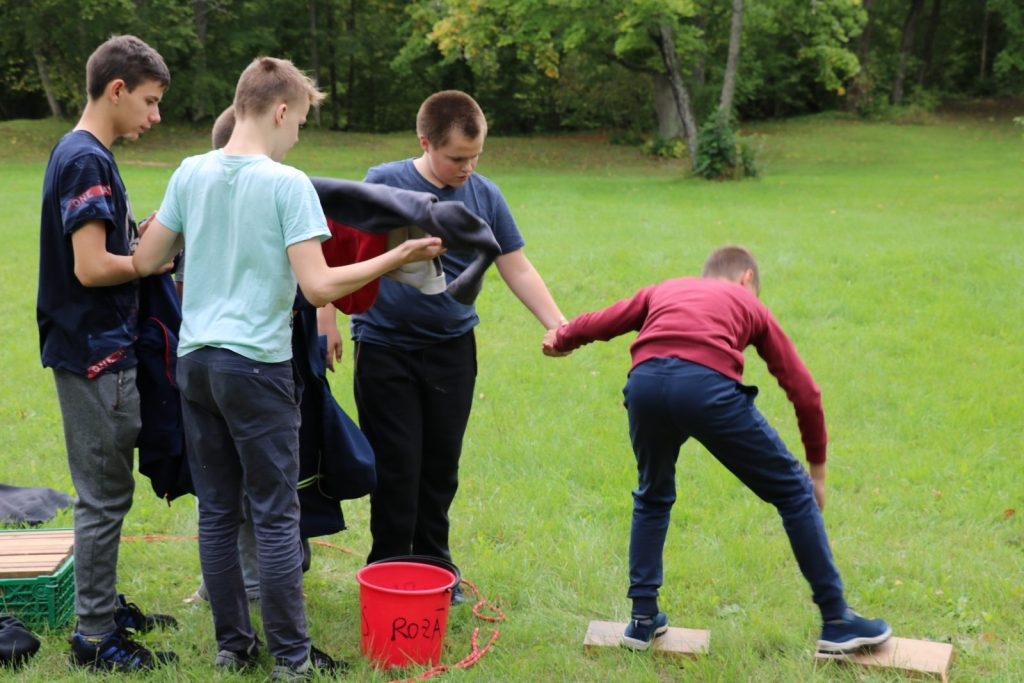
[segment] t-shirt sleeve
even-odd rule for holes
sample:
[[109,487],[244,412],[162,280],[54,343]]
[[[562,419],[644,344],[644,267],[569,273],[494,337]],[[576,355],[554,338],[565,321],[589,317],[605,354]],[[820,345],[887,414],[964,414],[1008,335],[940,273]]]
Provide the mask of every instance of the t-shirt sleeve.
[[326,218],[319,198],[309,178],[302,173],[288,175],[285,190],[278,193],[285,247],[313,238],[318,238],[321,242],[327,240],[331,234],[327,226]]
[[107,160],[96,154],[87,154],[76,159],[62,168],[58,187],[67,188],[60,201],[63,234],[69,235],[86,223],[95,220],[104,221],[109,228],[115,224],[117,212],[114,202],[113,176]]
[[491,187],[491,202],[493,209],[491,227],[502,253],[506,254],[521,249],[525,246],[525,241],[519,229],[506,200],[500,191],[495,187]]
[[156,219],[163,225],[173,232],[181,233],[183,228],[183,219],[180,205],[177,200],[181,179],[182,169],[180,166],[172,175],[157,213]]

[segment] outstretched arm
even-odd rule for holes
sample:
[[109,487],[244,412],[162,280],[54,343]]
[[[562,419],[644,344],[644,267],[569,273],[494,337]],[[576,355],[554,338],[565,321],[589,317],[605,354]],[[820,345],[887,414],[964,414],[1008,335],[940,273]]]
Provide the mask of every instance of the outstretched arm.
[[495,261],[500,274],[510,289],[547,330],[553,330],[566,321],[543,280],[538,272],[524,254],[521,248],[517,250],[500,256]]
[[440,239],[433,236],[417,239],[407,240],[385,253],[370,259],[348,265],[333,267],[328,267],[319,240],[312,238],[290,245],[287,250],[289,260],[303,294],[313,306],[323,306],[356,290],[386,273],[408,263],[432,259],[444,252]]

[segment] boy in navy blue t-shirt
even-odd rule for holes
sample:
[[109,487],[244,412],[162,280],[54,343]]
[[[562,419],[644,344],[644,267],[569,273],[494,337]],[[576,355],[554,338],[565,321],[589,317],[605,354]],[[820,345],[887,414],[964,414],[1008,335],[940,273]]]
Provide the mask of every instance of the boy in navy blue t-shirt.
[[76,630],[71,639],[71,663],[101,669],[147,669],[174,656],[170,653],[153,653],[130,639],[125,630],[147,630],[157,623],[174,623],[169,617],[146,616],[116,592],[118,548],[124,516],[132,505],[134,449],[141,422],[133,345],[138,334],[138,276],[130,258],[140,233],[111,148],[119,137],[134,139],[160,121],[159,105],[171,76],[161,56],[140,39],[126,35],[113,37],[96,49],[87,62],[88,101],[78,124],[52,150],[43,183],[37,313],[42,365],[53,370],[63,421],[70,474],[77,493],[74,515],[75,539]]

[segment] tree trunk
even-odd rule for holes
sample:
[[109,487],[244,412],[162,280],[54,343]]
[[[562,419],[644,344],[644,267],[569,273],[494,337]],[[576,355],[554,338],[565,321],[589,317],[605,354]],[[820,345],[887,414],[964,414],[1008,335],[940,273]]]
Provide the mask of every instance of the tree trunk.
[[[706,53],[703,49],[697,52],[691,67],[691,82],[699,91],[706,83],[707,76],[706,67]],[[706,35],[707,31],[707,17],[703,14],[698,14],[692,18],[693,25],[697,28],[701,35]]]
[[741,45],[744,4],[744,0],[733,0],[732,7],[732,14],[727,62],[721,94],[719,108],[731,117],[733,113],[733,105]]
[[868,15],[868,19],[858,40],[857,53],[859,71],[852,81],[846,101],[846,110],[856,110],[866,105],[870,99],[872,88],[868,68],[872,35],[872,30],[875,24],[873,11],[874,7],[874,0],[863,0],[862,6]]
[[51,115],[56,118],[63,118],[63,112],[53,90],[52,82],[49,76],[49,71],[42,54],[38,48],[33,48],[33,55],[40,80],[43,89],[50,109]]
[[675,46],[672,28],[668,23],[661,23],[658,28],[659,33],[656,39],[660,50],[670,84],[677,109],[687,141],[687,145],[692,167],[696,169],[698,146],[696,121],[691,101],[681,75],[678,53]]
[[904,86],[908,64],[913,47],[917,23],[924,6],[924,0],[911,0],[911,7],[903,27],[899,61],[890,96],[890,103],[897,106],[901,104],[904,96]]
[[917,82],[918,86],[924,87],[933,64],[934,58],[934,45],[941,15],[941,0],[933,0],[931,11],[926,28],[922,54],[922,62],[919,69],[917,77]]
[[990,14],[987,1],[983,15],[983,22],[981,38],[982,38],[981,45],[979,73],[979,80],[982,81],[985,79],[987,68],[988,36],[989,32],[989,22]]
[[[319,88],[319,75],[320,69],[317,24],[317,13],[316,0],[309,0],[308,6],[309,10],[311,54],[311,73],[314,84]],[[320,107],[315,107],[313,111],[315,124],[319,129],[321,122],[321,116]]]
[[337,8],[334,3],[329,3],[327,8],[326,25],[328,39],[327,43],[328,57],[328,87],[330,103],[331,120],[330,129],[335,130],[340,130],[340,103],[337,86],[338,75],[337,60],[337,47],[336,14]]
[[653,75],[655,111],[659,138],[668,139],[685,136],[685,132],[678,111],[670,82],[668,78],[662,74]]
[[[206,48],[208,31],[209,7],[206,0],[193,0],[194,24],[198,46],[198,52],[195,59],[195,69],[198,79],[201,83],[208,69],[207,54]],[[198,88],[195,92],[197,99],[192,116],[192,121],[198,121],[206,116],[209,102],[208,88]]]
[[[348,130],[352,128],[355,112],[355,99],[356,65],[355,51],[350,49],[347,53],[348,60],[347,69],[346,110],[346,123],[343,129]],[[356,0],[351,0],[349,4],[349,12],[346,20],[345,31],[349,41],[355,41],[356,23]]]

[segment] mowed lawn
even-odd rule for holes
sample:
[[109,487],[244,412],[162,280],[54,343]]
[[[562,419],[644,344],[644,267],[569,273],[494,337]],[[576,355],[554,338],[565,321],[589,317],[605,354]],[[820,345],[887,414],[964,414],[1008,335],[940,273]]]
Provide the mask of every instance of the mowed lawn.
[[[1024,319],[1024,130],[1006,117],[947,117],[909,126],[824,116],[745,127],[760,151],[761,179],[716,184],[688,178],[680,162],[648,159],[633,148],[609,145],[601,135],[489,139],[478,170],[501,184],[527,240],[526,250],[568,316],[601,307],[663,278],[697,273],[709,250],[729,242],[749,246],[761,260],[763,300],[774,310],[822,387],[830,437],[826,523],[851,604],[865,615],[887,618],[898,636],[953,644],[952,681],[1024,681],[1024,485],[1021,432]],[[676,660],[614,649],[588,654],[581,645],[590,620],[626,621],[627,546],[635,471],[621,399],[631,337],[585,347],[566,359],[547,359],[540,354],[541,327],[491,271],[480,301],[478,393],[464,451],[460,491],[451,512],[453,557],[468,581],[507,616],[501,623],[478,620],[466,605],[452,611],[442,661],[453,664],[469,654],[475,627],[482,648],[498,630],[497,642],[473,667],[441,676],[450,681],[890,681],[906,678],[897,672],[813,663],[819,620],[775,512],[745,489],[697,444],[685,444],[680,456],[678,496],[666,549],[666,574],[661,603],[672,625],[711,631],[711,651],[701,658]],[[0,233],[5,247],[0,277],[0,361],[5,370],[0,400],[0,483],[71,490],[52,378],[39,364],[35,319],[40,185],[49,149],[68,122],[0,122]],[[194,502],[189,496],[166,505],[140,476],[122,547],[119,585],[142,608],[177,615],[181,630],[144,637],[148,645],[177,650],[183,661],[147,680],[249,680],[213,671],[215,648],[208,608],[181,604],[198,584]],[[314,644],[351,661],[350,680],[386,681],[401,675],[374,671],[360,656],[359,591],[355,576],[369,548],[367,499],[343,503],[349,530],[317,541],[305,589]],[[156,208],[178,160],[209,147],[208,131],[166,127],[115,149],[138,216]],[[360,179],[368,165],[417,153],[413,134],[359,135],[306,130],[287,160],[310,174]],[[793,410],[755,352],[749,352],[747,382],[761,387],[757,403],[802,460]],[[93,680],[66,667],[68,626],[44,633],[41,653],[13,681]],[[349,359],[331,379],[335,395],[354,416]],[[65,512],[48,527],[71,526]]]

